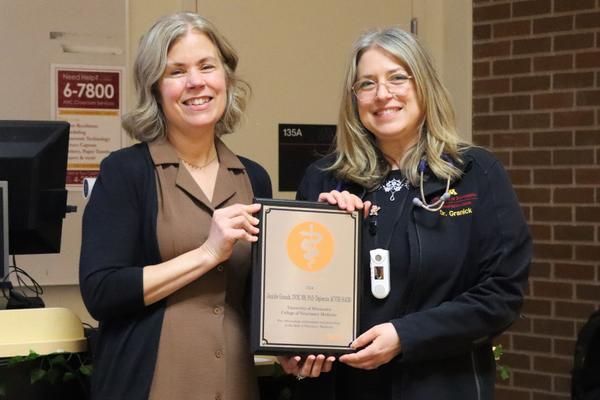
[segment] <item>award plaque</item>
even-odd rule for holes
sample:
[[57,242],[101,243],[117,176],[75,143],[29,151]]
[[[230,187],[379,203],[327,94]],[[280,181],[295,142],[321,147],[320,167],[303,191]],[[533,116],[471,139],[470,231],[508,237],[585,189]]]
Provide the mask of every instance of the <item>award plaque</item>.
[[263,205],[258,214],[260,231],[258,240],[253,246],[251,341],[253,351],[258,354],[339,354],[353,351],[349,346],[358,334],[358,303],[360,243],[362,213],[358,211],[350,213],[324,203],[282,200],[255,199]]

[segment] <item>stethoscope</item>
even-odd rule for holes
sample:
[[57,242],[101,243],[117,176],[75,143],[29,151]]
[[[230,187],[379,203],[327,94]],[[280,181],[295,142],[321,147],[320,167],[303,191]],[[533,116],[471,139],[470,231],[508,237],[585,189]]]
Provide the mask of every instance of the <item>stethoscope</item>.
[[413,198],[412,202],[415,206],[419,206],[428,211],[433,212],[437,212],[441,210],[445,203],[451,196],[449,192],[451,179],[448,177],[444,194],[440,198],[434,202],[430,204],[428,204],[425,198],[424,189],[424,172],[426,168],[427,164],[426,159],[422,158],[419,163],[418,168],[420,175],[420,194],[421,198],[415,197]]
[[[420,175],[420,198],[414,197],[412,200],[413,205],[421,207],[426,210],[432,212],[437,212],[442,209],[445,203],[451,196],[449,192],[451,180],[449,176],[447,180],[445,191],[439,199],[432,203],[428,204],[425,198],[424,189],[424,173],[427,166],[427,162],[425,158],[422,158],[419,163],[418,168]],[[336,186],[336,190],[341,192],[343,189],[343,181],[338,181]],[[363,192],[360,197],[362,198],[366,193],[366,189],[363,189]]]
[[[378,247],[369,251],[370,259],[370,274],[371,292],[374,297],[378,299],[385,299],[389,294],[391,289],[390,266],[390,253],[388,249],[391,239],[391,235],[385,247]],[[420,175],[420,194],[421,198],[414,197],[412,202],[415,206],[419,206],[430,212],[437,212],[441,210],[445,203],[451,196],[449,192],[451,179],[447,179],[445,191],[441,197],[431,204],[427,203],[424,192],[424,173],[427,166],[427,162],[424,156],[420,161],[418,167],[418,171]],[[394,226],[401,219],[397,218]],[[376,235],[376,229],[371,233]],[[374,222],[376,227],[376,221],[370,221]]]
[[[370,260],[369,265],[371,294],[378,299],[385,299],[389,294],[391,289],[390,268],[390,263],[389,242],[383,247],[378,247],[369,251]],[[420,161],[418,167],[418,171],[420,175],[420,194],[421,198],[414,197],[412,202],[415,206],[419,206],[428,211],[433,212],[439,212],[445,203],[451,196],[449,192],[451,179],[448,177],[444,194],[437,200],[430,204],[426,202],[424,191],[424,173],[427,166],[427,162],[424,156]],[[376,226],[377,211],[371,210],[369,217],[370,221],[369,230],[372,235],[376,235],[377,231]],[[342,191],[342,182],[338,182],[335,190]],[[361,198],[365,195],[366,191],[364,188]],[[400,220],[398,218],[394,225]]]

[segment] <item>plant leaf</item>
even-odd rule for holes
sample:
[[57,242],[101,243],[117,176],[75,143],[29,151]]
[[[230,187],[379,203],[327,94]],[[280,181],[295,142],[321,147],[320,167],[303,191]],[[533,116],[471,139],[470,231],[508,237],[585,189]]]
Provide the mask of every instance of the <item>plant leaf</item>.
[[499,370],[500,376],[502,380],[507,380],[509,377],[509,373],[507,368],[503,366],[499,366]]
[[85,364],[87,365],[81,365],[79,369],[79,371],[82,375],[86,376],[90,376],[92,372],[93,368],[94,367],[90,364]]
[[62,366],[66,365],[66,361],[65,357],[61,354],[60,354],[53,357],[49,359],[50,364],[52,367],[57,366]]
[[29,349],[29,354],[25,356],[15,356],[8,359],[6,365],[10,366],[23,362],[27,361],[34,360],[40,357],[41,356],[34,351]]
[[76,377],[74,373],[70,372],[65,372],[65,373],[62,379],[64,383],[75,379]]
[[34,351],[30,349],[28,355],[24,357],[22,361],[28,361],[37,359],[41,357],[39,354]]
[[19,363],[23,361],[24,357],[22,356],[16,356],[14,357],[10,357],[12,358],[8,359],[7,364],[8,366],[12,366]]
[[38,368],[31,370],[30,377],[30,383],[33,384],[45,378],[47,374],[45,370]]
[[492,347],[495,361],[499,361],[501,357],[503,354],[503,348],[501,344],[496,346]]
[[61,375],[61,373],[57,370],[52,368],[47,371],[46,378],[51,384],[55,384],[59,379]]

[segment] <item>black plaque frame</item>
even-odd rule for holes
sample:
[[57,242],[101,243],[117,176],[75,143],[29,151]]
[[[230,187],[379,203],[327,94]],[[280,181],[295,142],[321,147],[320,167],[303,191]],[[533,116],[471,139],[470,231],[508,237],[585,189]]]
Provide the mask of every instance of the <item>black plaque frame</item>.
[[[359,267],[361,258],[362,212],[358,211],[349,213],[329,204],[313,202],[285,200],[254,199],[263,205],[258,214],[260,232],[259,239],[252,247],[253,270],[252,283],[251,348],[255,354],[341,354],[353,352],[350,345],[357,336],[359,327],[360,281]],[[275,295],[267,293],[268,288],[272,287],[275,278],[269,276],[269,272],[275,275],[266,255],[270,251],[282,251],[269,246],[281,247],[281,235],[274,237],[269,236],[269,232],[279,230],[269,226],[281,225],[281,221],[271,216],[278,214],[289,215],[290,224],[297,226],[301,224],[304,217],[311,219],[322,217],[330,223],[332,219],[351,227],[351,233],[346,232],[341,238],[352,238],[351,243],[343,242],[336,244],[330,264],[322,269],[348,272],[352,277],[346,276],[344,282],[350,281],[351,287],[345,287],[342,292],[352,294],[349,296],[307,294],[308,301],[301,294],[289,294],[296,298],[288,299],[286,295]],[[272,322],[282,314],[271,311],[266,307],[273,298],[283,302],[298,302],[301,308],[305,305],[312,314],[310,321],[302,321],[310,326],[283,326],[287,323],[297,321]],[[341,325],[349,327],[343,329],[341,337],[337,331],[325,336],[337,337],[329,342],[320,340],[287,340],[287,335],[296,337],[306,330],[308,336],[315,335],[321,329],[311,325],[321,318],[326,326],[323,330],[334,329],[326,324],[335,324],[338,320],[330,318],[340,309],[344,312]],[[296,288],[298,293],[312,285],[306,285],[308,281],[292,282],[295,273],[303,274],[303,272],[293,272],[293,263],[286,251],[287,259],[281,261],[281,268],[291,268],[291,276],[285,275],[281,283],[281,274],[277,283],[285,288],[289,286]],[[327,301],[336,311],[321,313],[315,318],[313,311],[327,309]],[[274,331],[280,336],[285,335],[285,339],[271,340],[268,335]],[[335,264],[336,260],[346,257],[352,260],[349,266],[345,263]],[[270,331],[268,327],[269,323],[282,326]],[[317,280],[324,281],[323,276],[315,275]],[[318,297],[317,305],[323,303],[324,307],[313,305]],[[341,306],[336,303],[350,303]],[[286,307],[294,309],[289,303]],[[335,252],[347,253],[341,255]],[[351,312],[350,317],[345,312]]]

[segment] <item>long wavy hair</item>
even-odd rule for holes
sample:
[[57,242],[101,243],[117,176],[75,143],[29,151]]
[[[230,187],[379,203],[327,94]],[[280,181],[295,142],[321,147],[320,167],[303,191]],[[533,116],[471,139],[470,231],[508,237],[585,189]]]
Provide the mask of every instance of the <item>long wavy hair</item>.
[[[373,30],[365,33],[355,42],[346,72],[341,104],[334,151],[336,161],[327,169],[333,171],[340,178],[354,182],[368,188],[375,188],[388,173],[391,168],[378,147],[375,136],[364,126],[360,119],[357,106],[357,101],[352,89],[357,77],[357,66],[363,54],[371,48],[379,48],[393,56],[414,79],[418,100],[424,113],[424,118],[420,125],[419,137],[415,145],[408,149],[401,162],[401,170],[413,186],[419,186],[419,176],[418,165],[421,159],[425,158],[432,173],[440,179],[457,179],[462,172],[454,164],[462,164],[459,148],[469,145],[459,138],[456,129],[454,112],[450,102],[449,94],[441,82],[429,55],[423,47],[413,35],[398,28],[391,28],[382,30]],[[445,161],[449,156],[453,163]]]
[[166,120],[160,104],[160,95],[158,89],[159,81],[163,74],[166,66],[168,53],[172,46],[180,39],[191,31],[202,33],[208,37],[218,50],[221,61],[224,65],[227,87],[227,100],[224,113],[215,126],[215,132],[217,136],[232,132],[240,120],[246,105],[247,98],[250,94],[250,86],[235,74],[238,63],[238,56],[231,44],[223,37],[209,21],[195,13],[181,12],[160,18],[141,39],[134,65],[134,78],[137,97],[137,102],[135,108],[125,115],[122,122],[124,128],[131,137],[143,142],[150,142],[166,136]]

